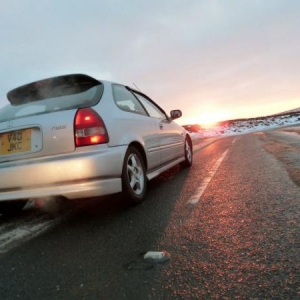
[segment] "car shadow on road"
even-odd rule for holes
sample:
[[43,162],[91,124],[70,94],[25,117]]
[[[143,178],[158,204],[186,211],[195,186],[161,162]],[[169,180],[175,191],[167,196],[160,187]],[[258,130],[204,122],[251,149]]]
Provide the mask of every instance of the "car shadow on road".
[[[16,267],[17,271],[13,283],[7,280],[6,285],[25,297],[35,295],[39,298],[50,299],[57,297],[57,286],[59,286],[59,299],[124,299],[148,299],[154,285],[157,276],[169,263],[154,265],[145,264],[141,258],[141,254],[150,251],[165,250],[160,248],[160,242],[164,235],[178,198],[178,194],[183,187],[189,175],[189,170],[175,167],[149,182],[146,200],[138,206],[132,206],[119,194],[105,197],[89,199],[83,199],[73,204],[77,207],[73,214],[63,222],[46,233],[27,243],[12,253],[6,254],[5,265],[0,270],[1,279],[5,277],[2,271]],[[28,263],[35,272],[28,276]],[[42,282],[48,282],[43,288],[39,289]],[[26,290],[24,290],[24,278],[26,278]],[[16,266],[15,261],[23,261]]]

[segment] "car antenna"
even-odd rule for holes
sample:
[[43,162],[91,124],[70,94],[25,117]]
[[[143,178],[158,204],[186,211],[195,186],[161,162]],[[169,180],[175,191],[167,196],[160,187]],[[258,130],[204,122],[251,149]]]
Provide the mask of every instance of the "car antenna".
[[137,90],[141,92],[141,91],[138,87],[134,82],[132,82],[133,84],[137,89]]

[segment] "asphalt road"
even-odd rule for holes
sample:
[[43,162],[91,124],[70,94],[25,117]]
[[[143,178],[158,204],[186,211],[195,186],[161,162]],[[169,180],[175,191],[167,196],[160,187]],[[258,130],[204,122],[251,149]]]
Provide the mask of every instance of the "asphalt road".
[[[234,137],[223,138],[195,152],[193,168],[189,169],[174,168],[150,182],[146,201],[139,206],[129,207],[120,196],[106,197],[101,202],[96,199],[90,200],[58,222],[49,230],[29,241],[11,249],[0,256],[0,299],[142,299],[300,299],[300,191],[286,170],[284,163],[265,150],[264,145],[269,142],[260,133]],[[154,263],[143,260],[143,254],[149,251],[167,251],[171,259],[164,263]],[[27,211],[18,218],[26,218],[32,213]]]

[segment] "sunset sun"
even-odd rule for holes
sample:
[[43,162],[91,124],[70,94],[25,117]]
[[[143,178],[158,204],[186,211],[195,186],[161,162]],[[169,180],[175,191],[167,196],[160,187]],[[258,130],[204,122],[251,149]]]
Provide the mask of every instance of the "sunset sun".
[[218,122],[223,121],[228,119],[230,115],[230,113],[226,111],[208,111],[200,114],[197,118],[197,123],[201,125],[202,127],[206,128],[210,128],[215,126]]

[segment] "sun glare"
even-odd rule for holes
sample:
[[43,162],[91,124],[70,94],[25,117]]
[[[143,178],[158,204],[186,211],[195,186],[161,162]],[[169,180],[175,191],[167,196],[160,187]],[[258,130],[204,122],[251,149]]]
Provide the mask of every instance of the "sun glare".
[[218,122],[223,121],[228,119],[230,115],[230,113],[225,111],[217,111],[211,112],[213,111],[208,111],[200,114],[197,119],[197,123],[201,125],[202,127],[206,128],[210,128],[215,126]]

